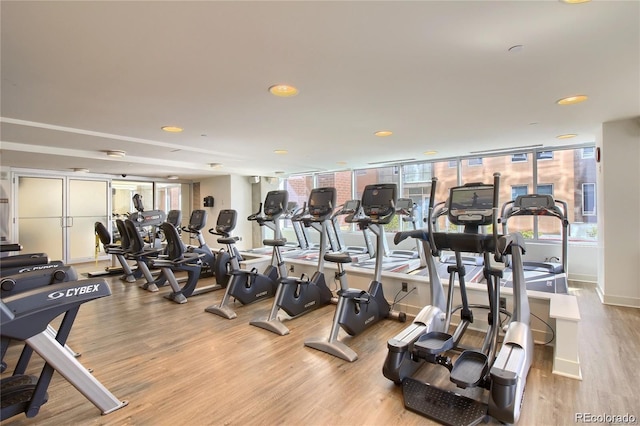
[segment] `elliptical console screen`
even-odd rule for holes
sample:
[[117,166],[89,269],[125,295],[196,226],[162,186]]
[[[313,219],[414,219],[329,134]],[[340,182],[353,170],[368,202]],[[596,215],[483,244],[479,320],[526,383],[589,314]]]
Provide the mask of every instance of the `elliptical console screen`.
[[449,220],[453,223],[459,225],[487,225],[492,223],[494,189],[493,185],[477,185],[473,186],[453,187],[450,192],[448,211]]
[[309,212],[311,215],[316,217],[325,216],[332,213],[336,199],[336,192],[335,188],[329,187],[317,188],[312,190],[308,200]]
[[288,192],[285,190],[269,191],[265,198],[264,206],[263,210],[265,215],[270,216],[277,216],[283,213],[284,208],[287,206],[288,200]]

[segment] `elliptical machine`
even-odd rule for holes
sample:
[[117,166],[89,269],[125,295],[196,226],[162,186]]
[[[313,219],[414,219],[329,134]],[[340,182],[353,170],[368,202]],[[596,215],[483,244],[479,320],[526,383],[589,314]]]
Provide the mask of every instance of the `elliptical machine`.
[[[285,246],[286,240],[280,238],[276,221],[283,213],[288,201],[288,192],[284,190],[275,190],[267,193],[264,204],[263,215],[255,214],[249,216],[248,220],[256,220],[261,226],[275,223],[276,239],[264,239],[263,244],[273,247],[271,263],[261,275],[256,269],[248,270],[239,269],[239,260],[233,255],[229,261],[231,278],[228,284],[224,295],[219,305],[208,306],[205,311],[233,320],[238,315],[229,307],[230,297],[234,298],[244,305],[259,301],[269,297],[273,297],[277,289],[279,278],[287,275],[286,266],[279,251],[274,248]],[[222,244],[227,244],[229,253],[235,253],[234,245],[236,240],[232,238],[222,238],[217,241]]]
[[[524,240],[520,234],[497,235],[498,214],[499,174],[495,173],[493,185],[474,183],[452,188],[450,192],[448,214],[450,222],[466,227],[464,233],[432,232],[432,222],[428,221],[428,231],[420,230],[396,233],[396,243],[410,237],[421,239],[426,252],[431,252],[427,263],[430,278],[431,304],[420,311],[411,325],[388,341],[388,352],[383,368],[384,376],[403,387],[405,407],[444,424],[477,424],[488,415],[504,423],[516,423],[519,418],[526,378],[532,361],[534,347],[532,333],[529,326],[530,314],[522,266],[522,255],[524,251]],[[461,257],[462,252],[482,253],[484,257],[484,272],[489,300],[488,330],[480,349],[464,349],[460,342],[464,332],[474,319],[472,309],[483,307],[469,304],[466,291],[464,266]],[[416,380],[410,377],[426,363],[441,365],[449,370],[451,381],[461,388],[483,388],[489,391],[488,402],[484,403]],[[492,253],[497,262],[503,262],[506,255],[511,254],[514,272],[513,310],[511,314],[499,307],[501,269],[492,268],[489,261]],[[447,298],[438,276],[434,258],[439,257],[439,250],[453,250],[456,257],[456,265],[449,266],[450,278]],[[511,317],[499,351],[498,339],[501,326],[500,313]],[[455,276],[457,276],[462,305],[454,309]],[[460,321],[453,333],[449,334],[452,316],[460,308]],[[493,234],[478,234],[478,227],[493,224]],[[432,179],[430,210],[431,218],[437,178]],[[453,362],[451,356],[453,352],[463,350]]]
[[402,322],[406,321],[406,313],[393,311],[384,296],[381,278],[385,236],[384,225],[389,223],[394,217],[396,210],[395,206],[397,189],[396,184],[373,184],[365,187],[362,197],[362,210],[364,215],[357,220],[362,227],[376,228],[374,232],[377,238],[376,261],[374,277],[367,291],[349,288],[346,277],[344,265],[352,261],[351,255],[347,253],[328,253],[323,256],[325,260],[337,264],[341,288],[338,292],[338,302],[331,329],[329,339],[317,338],[310,338],[305,340],[305,346],[317,349],[351,362],[357,360],[357,353],[337,339],[341,327],[349,334],[353,336],[360,333],[370,326],[385,318],[393,318]]
[[[324,256],[327,248],[328,228],[331,224],[331,217],[336,199],[336,189],[331,187],[316,188],[311,191],[308,202],[308,214],[299,219],[307,227],[316,224],[320,224],[320,236],[318,266],[317,270],[310,279],[303,276],[299,278],[293,277],[285,277],[281,278],[276,292],[275,299],[268,317],[262,317],[252,320],[250,324],[281,335],[289,334],[289,330],[278,318],[278,314],[281,309],[292,318],[297,317],[330,303],[333,296],[325,281],[324,270]],[[273,248],[279,252],[279,245]]]

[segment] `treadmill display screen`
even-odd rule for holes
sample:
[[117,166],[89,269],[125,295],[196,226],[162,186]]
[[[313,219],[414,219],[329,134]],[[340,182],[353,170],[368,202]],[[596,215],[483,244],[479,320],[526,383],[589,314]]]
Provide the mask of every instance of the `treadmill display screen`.
[[462,225],[470,224],[477,225],[486,225],[492,223],[494,190],[492,185],[474,186],[456,187],[451,189],[449,200],[448,214],[450,221],[455,224]]
[[414,206],[413,200],[409,198],[401,198],[397,200],[396,209],[399,210],[411,211],[413,208],[413,204]]
[[355,211],[359,208],[360,204],[360,201],[358,200],[347,200],[344,205],[343,210],[348,211]]

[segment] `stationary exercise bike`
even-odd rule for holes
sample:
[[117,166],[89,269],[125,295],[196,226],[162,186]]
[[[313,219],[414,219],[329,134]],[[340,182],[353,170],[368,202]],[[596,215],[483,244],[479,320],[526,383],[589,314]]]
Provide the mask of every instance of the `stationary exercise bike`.
[[[244,305],[256,302],[274,296],[278,285],[279,279],[287,274],[286,267],[279,250],[273,249],[271,263],[266,269],[264,273],[259,273],[255,268],[251,270],[243,270],[239,268],[239,263],[236,257],[232,255],[229,261],[231,278],[228,284],[224,295],[219,305],[213,305],[208,307],[204,310],[231,320],[238,316],[229,305],[230,300],[232,297]],[[268,192],[264,203],[263,215],[252,215],[247,219],[255,220],[261,225],[274,224],[283,213],[288,201],[288,193],[285,189]],[[285,246],[286,240],[279,238],[275,239],[265,239],[262,243],[273,248]],[[217,241],[228,246],[228,253],[235,253],[234,245],[236,240],[232,238],[222,238]]]
[[[421,239],[426,253],[432,253],[427,259],[430,280],[431,304],[420,311],[411,325],[388,341],[388,352],[383,368],[384,376],[403,387],[405,407],[444,424],[477,424],[488,415],[504,423],[516,423],[519,419],[524,389],[534,350],[532,333],[529,324],[530,311],[525,287],[522,260],[524,240],[521,234],[497,235],[498,213],[499,174],[495,173],[493,185],[474,183],[452,188],[449,195],[448,217],[453,224],[464,225],[464,233],[432,232],[432,221],[428,221],[428,229],[396,233],[395,243],[410,237]],[[461,252],[482,253],[484,257],[484,274],[487,284],[488,306],[473,305],[469,303],[466,290],[465,269],[461,256]],[[486,403],[417,380],[411,377],[420,367],[428,363],[443,366],[449,370],[451,382],[460,388],[480,388],[488,390],[488,399]],[[513,313],[499,307],[501,270],[490,266],[491,253],[496,261],[503,262],[506,255],[511,255],[514,274]],[[473,309],[488,309],[488,328],[481,347],[476,349],[463,348],[461,340],[466,329],[474,320]],[[439,279],[435,262],[441,249],[455,252],[456,264],[449,266],[449,283],[447,297]],[[510,318],[500,347],[497,346],[502,327],[500,314]],[[437,178],[432,181],[429,213],[431,218]],[[449,334],[453,316],[459,309],[460,320],[453,333]],[[478,234],[479,226],[493,225],[492,234]],[[455,288],[459,288],[461,306],[453,307]]]
[[197,253],[201,255],[202,269],[200,273],[200,278],[210,277],[214,275],[215,259],[215,255],[206,242],[201,230],[205,228],[207,221],[207,211],[205,210],[197,209],[192,211],[188,225],[180,229],[184,232],[189,233],[190,238],[195,238],[198,243],[198,246],[187,246],[185,251],[192,253]]
[[385,318],[393,318],[402,322],[406,321],[406,313],[393,311],[384,296],[381,280],[382,260],[384,253],[384,225],[389,223],[394,217],[397,188],[396,184],[376,184],[366,186],[362,196],[362,209],[364,216],[358,219],[359,225],[370,228],[375,227],[375,234],[377,238],[376,261],[374,277],[367,291],[348,288],[344,264],[350,263],[352,259],[350,253],[328,253],[323,256],[325,260],[337,264],[341,288],[338,292],[338,302],[331,329],[329,339],[317,338],[312,338],[305,340],[305,345],[312,348],[323,351],[351,362],[357,360],[357,353],[337,339],[341,328],[350,335],[357,335],[372,325]]
[[[292,318],[297,317],[330,303],[333,295],[331,291],[326,285],[324,273],[324,256],[326,252],[328,235],[327,233],[336,199],[336,188],[327,187],[313,189],[309,197],[307,214],[298,220],[308,227],[313,223],[320,225],[320,244],[317,270],[310,279],[306,277],[285,277],[281,278],[276,292],[275,299],[268,317],[261,317],[253,320],[249,323],[280,335],[285,335],[289,333],[289,329],[278,319],[278,314],[281,309]],[[279,245],[273,248],[279,252]]]

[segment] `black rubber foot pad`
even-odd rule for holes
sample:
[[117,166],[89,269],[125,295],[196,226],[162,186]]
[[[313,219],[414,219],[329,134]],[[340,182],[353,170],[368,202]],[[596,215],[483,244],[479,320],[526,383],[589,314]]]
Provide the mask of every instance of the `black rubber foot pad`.
[[411,378],[407,378],[403,380],[403,391],[405,408],[425,416],[442,424],[453,426],[461,426],[476,425],[484,419],[487,413],[487,405],[470,398],[449,391],[445,391]]

